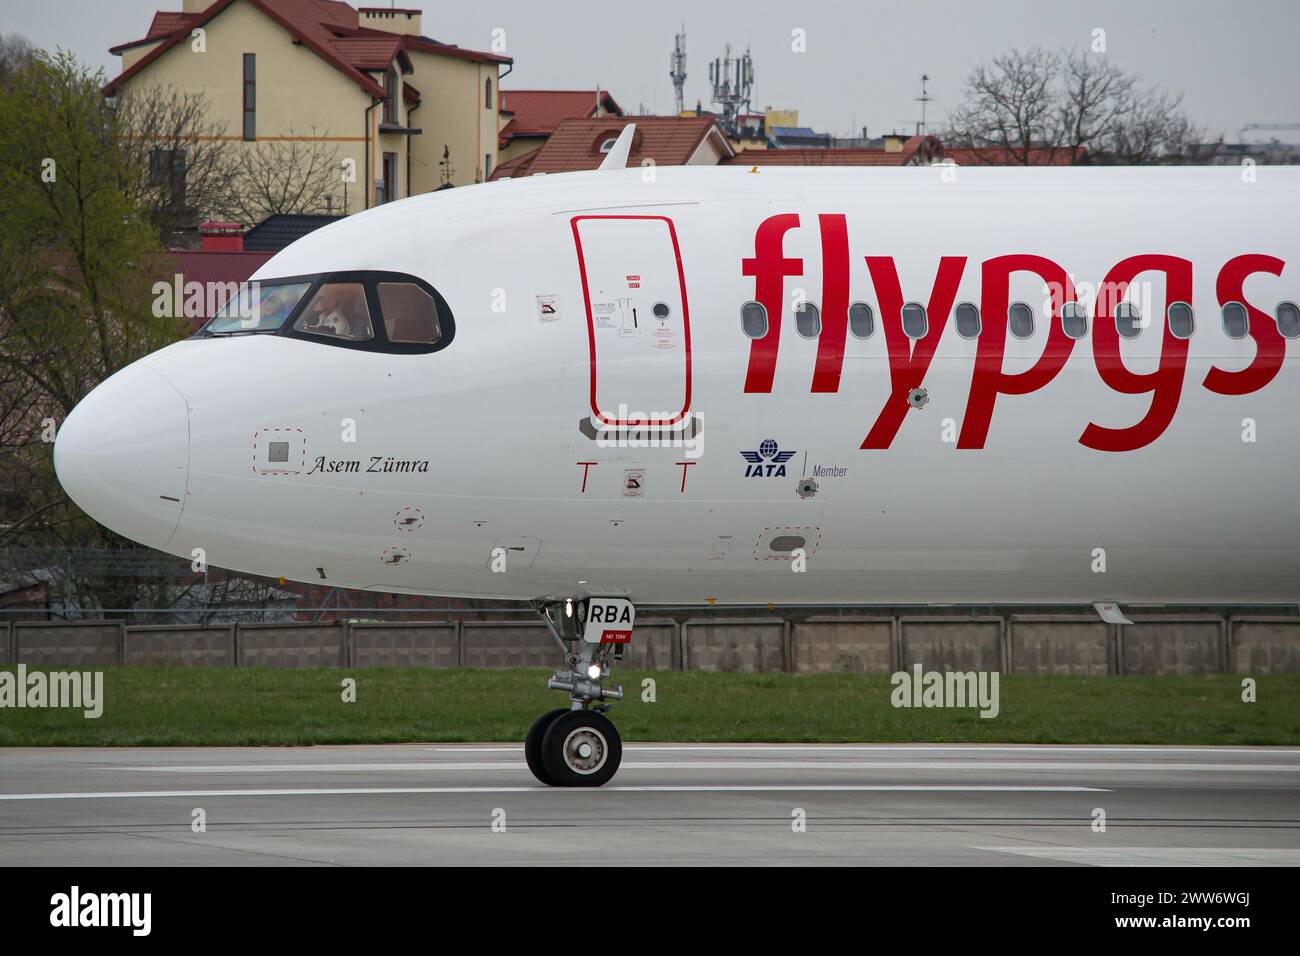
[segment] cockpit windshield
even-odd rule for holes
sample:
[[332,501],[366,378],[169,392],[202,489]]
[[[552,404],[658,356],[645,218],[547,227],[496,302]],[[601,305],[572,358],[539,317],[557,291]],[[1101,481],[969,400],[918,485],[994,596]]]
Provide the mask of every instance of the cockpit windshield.
[[236,293],[217,312],[203,330],[209,334],[226,334],[272,332],[278,330],[311,286],[311,282],[267,283],[252,281],[241,285]]
[[232,336],[247,333],[260,333],[359,351],[398,354],[427,354],[447,347],[455,334],[454,318],[444,297],[424,279],[410,274],[375,270],[352,270],[270,278],[243,284],[199,331],[197,337]]

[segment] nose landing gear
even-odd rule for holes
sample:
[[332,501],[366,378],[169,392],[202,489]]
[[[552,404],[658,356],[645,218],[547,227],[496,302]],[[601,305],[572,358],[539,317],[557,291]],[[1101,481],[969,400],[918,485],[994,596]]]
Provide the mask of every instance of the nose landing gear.
[[605,715],[611,704],[603,702],[623,699],[622,687],[603,683],[610,673],[610,662],[622,659],[622,649],[631,638],[634,613],[630,600],[593,598],[583,601],[568,600],[562,603],[534,603],[565,656],[565,665],[555,671],[548,681],[548,688],[569,692],[571,706],[546,712],[532,724],[525,741],[525,759],[530,770],[539,781],[550,786],[593,787],[604,785],[615,775],[621,762],[622,743],[617,729]]

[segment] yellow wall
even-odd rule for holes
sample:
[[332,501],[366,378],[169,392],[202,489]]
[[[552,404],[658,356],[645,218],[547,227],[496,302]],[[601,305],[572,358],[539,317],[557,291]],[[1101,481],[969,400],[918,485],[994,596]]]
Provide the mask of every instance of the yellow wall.
[[121,52],[123,71],[129,69],[139,60],[149,53],[161,43],[161,39],[150,42],[137,45]]
[[547,137],[542,136],[513,138],[508,144],[505,149],[500,151],[498,162],[503,163],[527,152],[537,149],[545,143]]
[[[453,169],[452,184],[459,186],[484,180],[484,155],[491,153],[493,169],[498,163],[497,137],[499,117],[497,103],[499,67],[493,63],[485,64],[414,50],[410,54],[415,73],[405,78],[421,93],[422,103],[412,122],[423,134],[412,137],[414,191],[421,194],[441,186],[441,161],[444,145],[448,146]],[[493,81],[493,103],[487,106],[484,83],[489,77]]]
[[798,110],[780,109],[767,108],[765,112],[765,129],[769,130],[774,127],[792,128],[798,126]]
[[[384,151],[397,153],[398,184],[394,198],[405,198],[409,192],[406,180],[408,142],[413,152],[411,165],[416,194],[441,185],[438,163],[444,142],[451,147],[456,186],[482,179],[483,154],[491,152],[493,165],[497,162],[496,66],[416,51],[409,53],[417,72],[399,77],[421,91],[422,103],[410,121],[425,133],[412,137],[378,132],[383,113],[382,102],[365,118],[373,99],[358,83],[302,45],[292,43],[289,33],[250,4],[235,3],[204,25],[206,52],[196,52],[190,39],[177,44],[128,82],[128,88],[161,85],[206,95],[210,120],[224,125],[225,139],[242,143],[243,53],[256,53],[257,140],[294,138],[323,140],[335,149],[336,161],[354,160],[357,180],[347,184],[348,212],[355,212],[374,202],[374,180],[381,174]],[[123,53],[124,69],[152,48],[143,46]],[[485,107],[483,80],[493,77],[493,106]],[[398,101],[398,122],[407,125],[407,103]],[[335,192],[335,209],[341,210],[343,191],[341,179]],[[367,124],[370,137],[369,182],[367,178]],[[383,74],[368,74],[383,87]]]

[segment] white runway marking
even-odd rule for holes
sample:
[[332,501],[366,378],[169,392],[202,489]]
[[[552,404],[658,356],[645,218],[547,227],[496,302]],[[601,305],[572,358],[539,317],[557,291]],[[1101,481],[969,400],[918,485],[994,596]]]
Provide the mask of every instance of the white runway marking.
[[[985,761],[951,759],[927,761],[794,761],[764,760],[634,761],[622,763],[621,770],[798,770],[821,771],[852,770],[947,770],[992,771],[1023,770],[1084,772],[1111,771],[1145,772],[1154,771],[1183,772],[1269,772],[1300,773],[1300,764],[1174,763],[1142,763],[1079,761],[1064,762],[1007,760]],[[510,770],[521,768],[519,761],[431,762],[307,764],[176,765],[168,766],[111,766],[104,769],[159,773],[226,774],[250,773],[416,771],[421,772],[452,771]]]
[[552,788],[538,785],[511,787],[346,788],[207,790],[79,792],[53,793],[0,794],[0,801],[39,801],[62,800],[239,797],[371,795],[548,793],[673,792],[708,793],[749,792],[973,792],[1053,793],[1112,792],[1106,789],[1081,786],[848,785],[607,786],[600,788]]
[[1134,847],[1085,848],[1081,847],[1002,847],[971,847],[976,850],[1012,854],[1059,862],[1086,864],[1095,866],[1156,867],[1183,866],[1294,866],[1300,864],[1300,850],[1269,848]]

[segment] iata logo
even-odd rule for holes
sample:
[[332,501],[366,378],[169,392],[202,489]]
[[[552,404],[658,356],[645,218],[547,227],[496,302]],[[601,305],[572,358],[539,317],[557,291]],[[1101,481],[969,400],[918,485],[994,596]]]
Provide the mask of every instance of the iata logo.
[[746,465],[745,477],[786,477],[785,464],[795,455],[796,451],[781,451],[775,439],[762,440],[757,451],[741,451],[740,453],[745,460],[751,464]]

